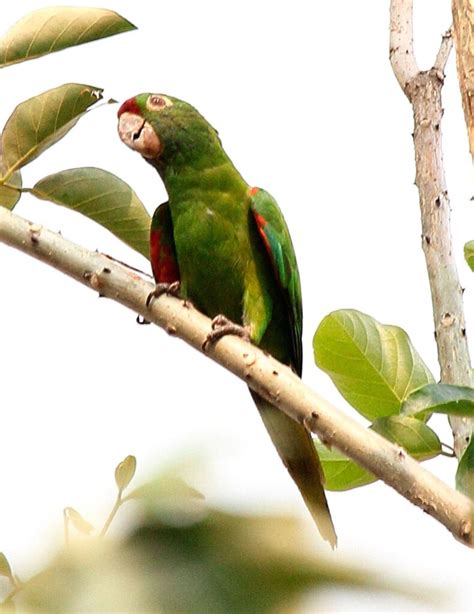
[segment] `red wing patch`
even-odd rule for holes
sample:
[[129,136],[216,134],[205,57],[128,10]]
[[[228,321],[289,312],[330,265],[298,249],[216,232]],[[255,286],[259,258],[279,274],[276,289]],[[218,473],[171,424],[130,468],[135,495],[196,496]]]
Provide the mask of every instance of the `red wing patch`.
[[[268,253],[271,253],[271,247],[269,242],[268,237],[265,231],[265,227],[268,223],[266,219],[258,212],[254,212],[254,218],[256,222],[258,231],[260,236],[264,243],[266,249]],[[257,190],[259,188],[253,188]]]
[[255,196],[258,192],[261,189],[257,187],[252,187],[249,191],[250,196]]
[[118,118],[125,112],[132,113],[138,115],[142,115],[142,111],[138,105],[135,98],[130,98],[123,103],[120,107],[117,114]]
[[162,234],[161,230],[152,230],[150,237],[150,256],[152,268],[156,283],[171,283],[180,279],[178,266],[175,259],[174,249],[166,242],[162,242]]

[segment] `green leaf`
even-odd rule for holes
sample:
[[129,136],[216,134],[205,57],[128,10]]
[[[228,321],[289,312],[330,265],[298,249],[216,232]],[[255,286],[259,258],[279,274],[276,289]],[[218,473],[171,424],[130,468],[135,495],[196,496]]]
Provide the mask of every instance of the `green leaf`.
[[105,227],[124,242],[148,258],[149,254],[149,236],[151,220],[150,216],[137,196],[127,184],[113,174],[101,169],[89,167],[65,170],[42,179],[35,185],[31,192],[39,198],[53,202],[79,212]]
[[11,578],[13,577],[11,567],[4,553],[0,551],[0,576]]
[[125,497],[124,500],[137,499],[143,499],[155,502],[161,498],[168,498],[172,497],[180,500],[189,499],[196,499],[203,500],[204,496],[198,491],[190,486],[183,480],[177,477],[170,478],[164,475],[160,475],[159,477],[138,487]]
[[19,104],[9,118],[3,130],[2,139],[4,161],[6,172],[3,179],[7,178],[16,170],[32,161],[48,148],[65,136],[87,109],[102,98],[102,89],[87,85],[69,83],[42,93]]
[[432,413],[433,412],[459,416],[469,416],[474,417],[474,388],[445,384],[429,384],[411,393],[402,406],[402,413],[406,415],[412,415],[424,412]]
[[0,68],[16,63],[35,58],[70,47],[135,29],[134,25],[116,13],[106,9],[71,7],[49,7],[35,11],[25,16],[6,32],[4,36],[0,38]]
[[470,442],[463,454],[459,463],[456,475],[456,488],[474,500],[474,437],[472,437]]
[[472,240],[471,240],[464,245],[464,256],[466,261],[470,268],[474,271],[474,241]]
[[[397,444],[406,450],[408,454],[421,461],[436,457],[441,451],[441,443],[436,433],[420,420],[411,417],[391,416],[378,419],[370,428],[392,442]],[[321,460],[325,477],[325,486],[326,490],[339,491],[346,490],[366,485],[377,480],[374,475],[338,451],[328,449],[316,441],[316,447]]]
[[121,462],[117,466],[115,470],[115,480],[119,491],[122,491],[129,485],[135,474],[136,468],[136,460],[135,456],[129,455]]
[[322,464],[325,481],[325,489],[332,491],[342,491],[366,485],[378,480],[374,475],[353,461],[337,450],[330,450],[320,443],[316,442],[315,444]]
[[404,448],[413,457],[421,461],[430,459],[435,457],[441,453],[441,443],[436,433],[423,422],[415,418],[407,416],[391,416],[376,420],[371,426],[372,429],[390,441]]
[[[13,173],[8,181],[8,185],[4,185],[0,184],[0,205],[11,210],[14,208],[21,196],[20,188],[22,187],[22,180],[20,171]],[[3,158],[2,145],[0,138],[0,176],[5,174],[6,170]]]
[[412,345],[407,333],[399,327],[381,324],[373,318],[356,310],[348,309],[332,312],[323,319],[313,338],[314,357],[317,366],[327,373],[344,398],[360,413],[370,420],[399,413],[404,400],[412,391],[434,381],[432,374]]
[[94,531],[94,527],[87,521],[86,521],[78,511],[71,507],[64,508],[64,514],[68,520],[70,520],[74,527],[80,532],[88,535]]

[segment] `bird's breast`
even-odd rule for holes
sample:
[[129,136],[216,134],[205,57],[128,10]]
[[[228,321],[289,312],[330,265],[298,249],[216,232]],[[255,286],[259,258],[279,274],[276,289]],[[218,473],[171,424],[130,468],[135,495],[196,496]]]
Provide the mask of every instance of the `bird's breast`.
[[196,306],[210,317],[221,313],[236,322],[242,322],[242,305],[244,289],[245,272],[250,254],[247,217],[243,211],[239,212],[223,199],[215,199],[213,203],[197,200],[193,201],[184,206],[174,208],[171,204],[176,250],[183,288],[187,296]]

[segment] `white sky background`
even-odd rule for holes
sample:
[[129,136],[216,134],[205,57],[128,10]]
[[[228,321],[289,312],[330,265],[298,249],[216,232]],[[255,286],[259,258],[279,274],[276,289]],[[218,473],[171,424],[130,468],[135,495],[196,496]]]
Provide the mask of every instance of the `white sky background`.
[[[145,1],[99,0],[96,5],[115,9],[138,26],[140,30],[73,49],[0,71],[1,125],[19,101],[71,80],[105,88],[105,96],[122,100],[143,91],[165,92],[190,101],[218,129],[227,152],[248,182],[266,188],[276,197],[288,221],[299,260],[304,294],[305,330],[305,381],[340,407],[350,411],[326,376],[312,364],[311,338],[320,320],[333,309],[354,307],[386,323],[402,325],[429,366],[438,376],[429,291],[420,243],[420,226],[414,174],[411,110],[392,73],[388,59],[388,1],[290,2]],[[214,503],[230,509],[270,512],[279,510],[300,515],[313,530],[302,501],[276,456],[244,385],[221,369],[155,327],[137,327],[133,313],[93,293],[42,264],[0,244],[0,276],[1,470],[0,546],[21,576],[36,571],[62,540],[62,508],[70,504],[99,526],[114,498],[113,468],[129,453],[138,456],[137,485],[170,462],[205,451],[210,472],[195,475],[192,482]],[[382,484],[328,495],[340,542],[335,558],[345,555],[378,573],[447,590],[452,595],[447,609],[465,612],[473,607],[472,552],[460,545],[437,523]],[[23,170],[25,187],[49,173],[77,166],[99,166],[117,174],[133,187],[150,211],[167,197],[156,172],[121,144],[116,134],[116,105],[90,112],[65,139]],[[462,258],[462,245],[474,236],[470,161],[452,55],[448,63],[443,126],[447,180],[452,205],[455,248],[465,294],[468,325],[474,320],[474,280]],[[94,223],[59,207],[24,196],[15,212],[63,233],[65,237],[146,269],[148,263]],[[450,1],[416,0],[415,47],[420,67],[431,67],[442,35],[450,24]],[[361,594],[328,592],[323,604],[325,610],[382,610],[420,607],[400,601],[377,601]],[[3,2],[0,10],[2,30],[43,2]],[[442,457],[427,466],[452,485],[456,463]],[[444,417],[431,423],[450,443]],[[94,5],[93,0],[69,4]]]

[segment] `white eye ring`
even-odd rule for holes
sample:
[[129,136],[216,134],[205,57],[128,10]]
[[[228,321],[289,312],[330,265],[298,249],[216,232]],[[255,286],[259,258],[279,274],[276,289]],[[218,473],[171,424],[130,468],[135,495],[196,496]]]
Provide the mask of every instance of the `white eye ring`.
[[172,106],[173,102],[167,97],[163,95],[155,94],[149,95],[146,105],[148,110],[153,111],[158,111]]

